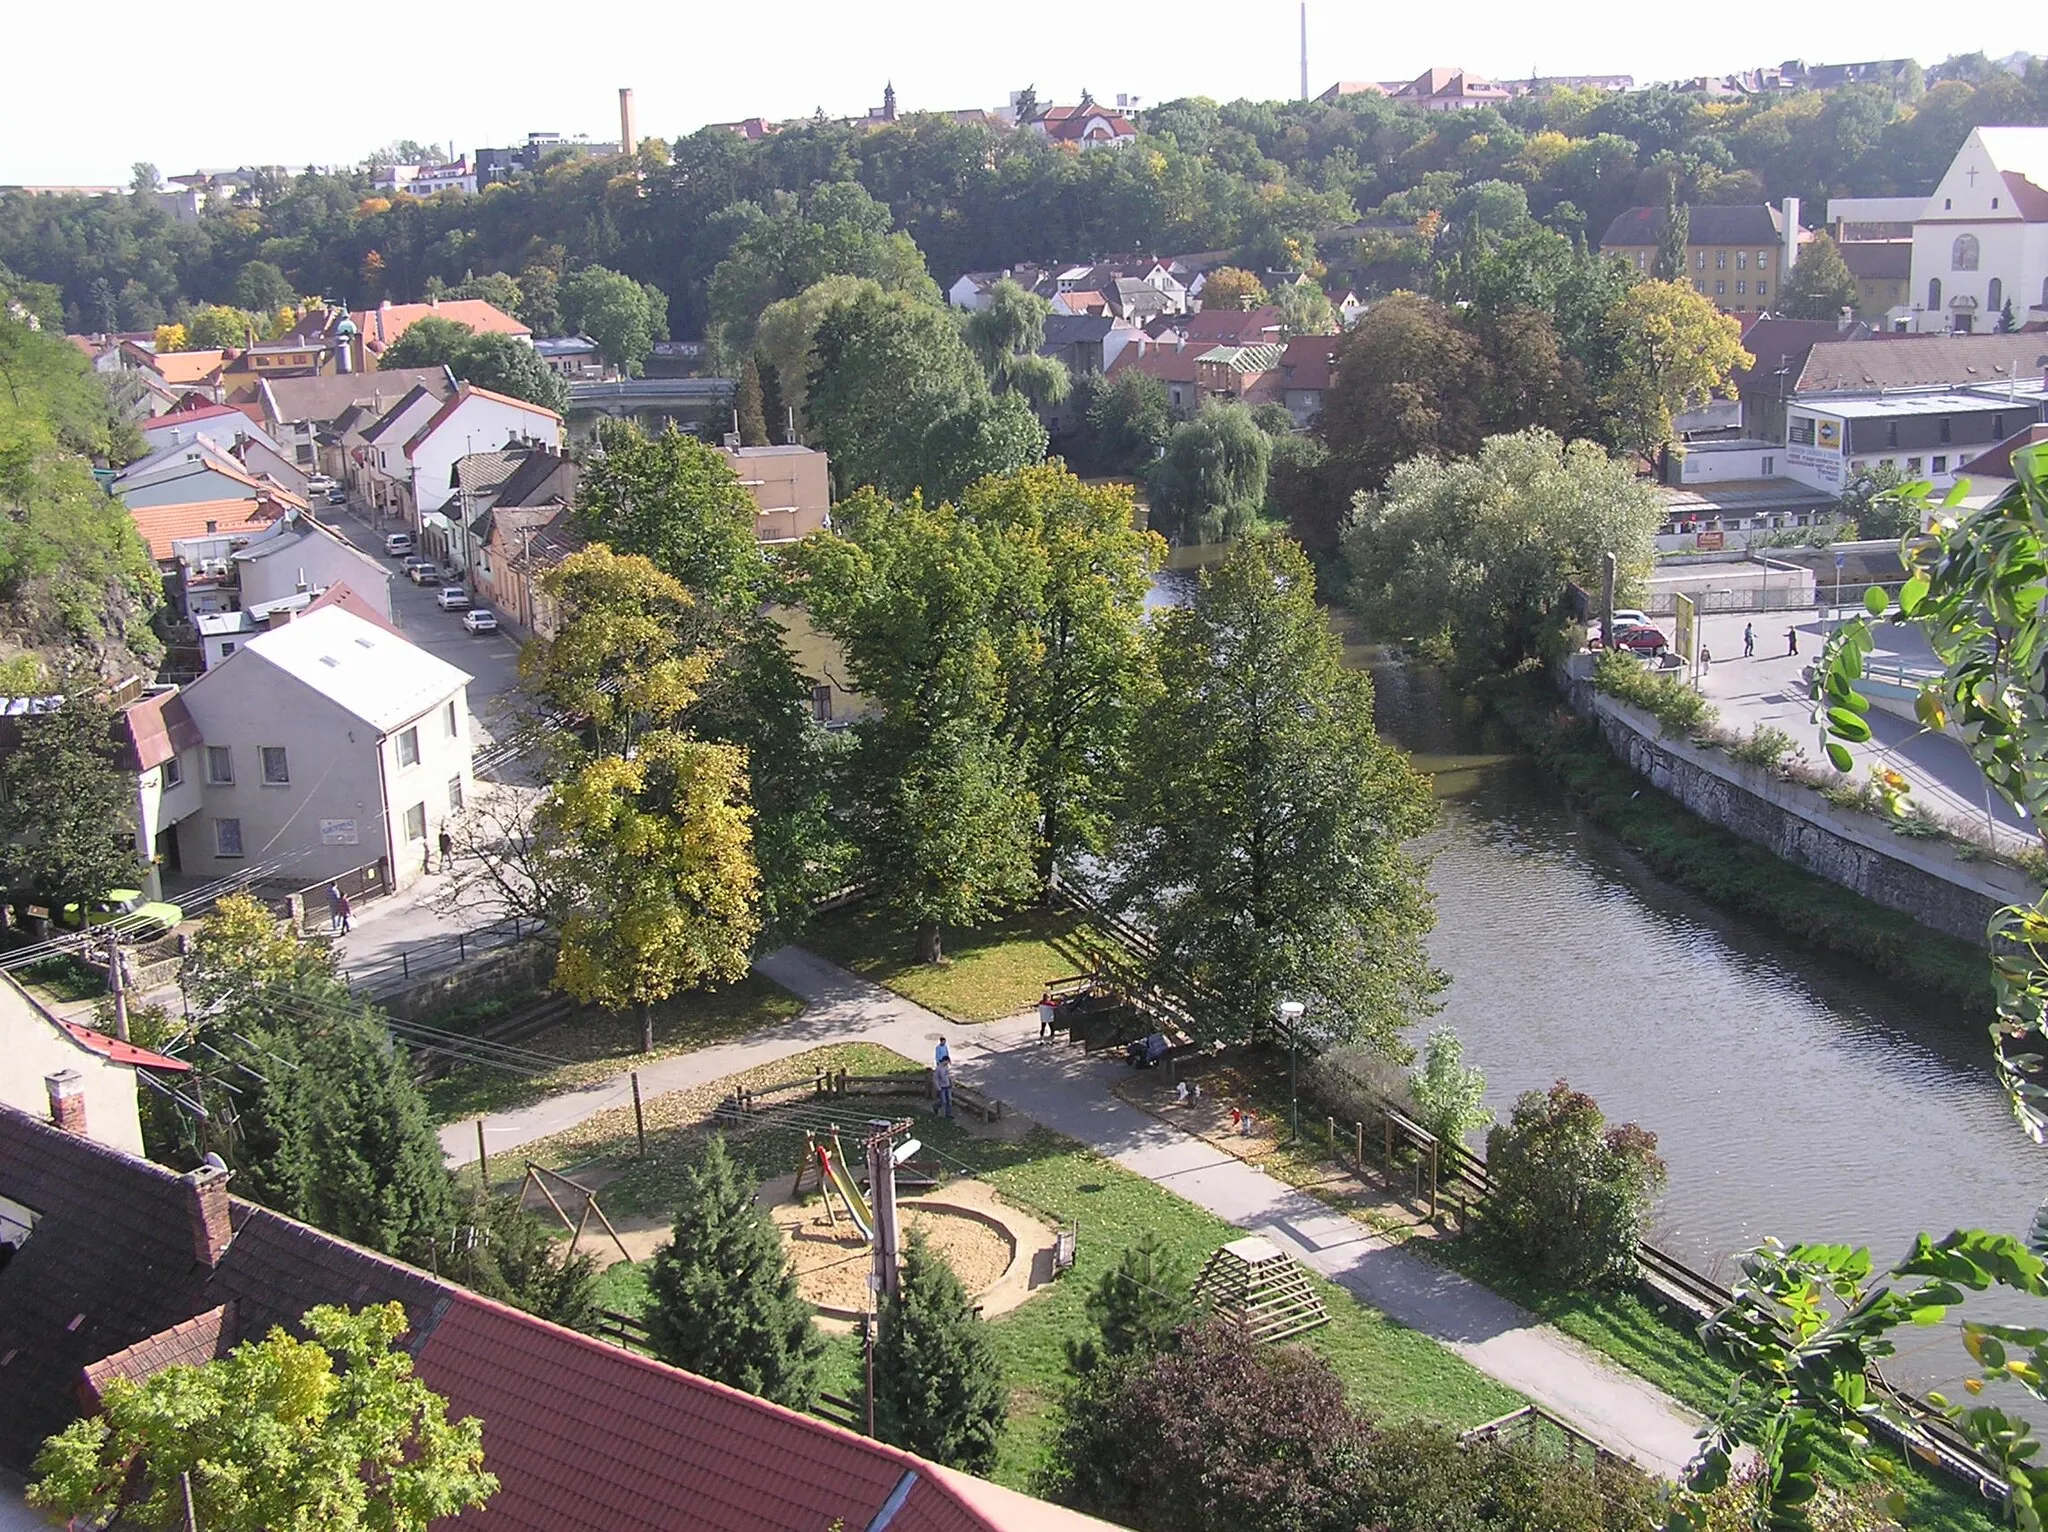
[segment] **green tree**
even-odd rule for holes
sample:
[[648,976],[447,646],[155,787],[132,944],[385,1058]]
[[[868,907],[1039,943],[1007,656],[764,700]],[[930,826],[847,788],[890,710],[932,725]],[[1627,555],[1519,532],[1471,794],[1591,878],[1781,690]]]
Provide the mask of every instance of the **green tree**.
[[298,295],[282,271],[273,263],[260,259],[247,262],[236,275],[233,291],[234,303],[242,309],[259,314],[272,314],[296,302]]
[[1483,1105],[1486,1080],[1480,1069],[1464,1065],[1461,1041],[1453,1027],[1441,1025],[1431,1030],[1425,1043],[1422,1065],[1409,1076],[1409,1091],[1421,1115],[1421,1123],[1445,1143],[1463,1145],[1469,1132],[1492,1124],[1493,1113]]
[[1151,506],[1150,525],[1174,542],[1199,544],[1232,541],[1250,530],[1264,506],[1273,442],[1241,404],[1212,404],[1173,431],[1162,456],[1147,475]]
[[602,1317],[597,1287],[600,1268],[589,1253],[568,1254],[558,1246],[552,1227],[513,1199],[485,1196],[474,1202],[458,1222],[449,1256],[440,1269],[449,1277],[478,1292],[569,1328],[593,1333]]
[[1659,281],[1674,282],[1684,280],[1687,273],[1687,248],[1689,241],[1690,207],[1675,200],[1675,186],[1667,194],[1663,215],[1659,225],[1653,277]]
[[337,964],[332,946],[301,939],[287,923],[278,919],[261,900],[238,890],[220,896],[191,937],[180,967],[179,985],[188,1003],[199,1016],[241,1016],[259,1024],[298,994],[315,992],[337,982]]
[[1077,456],[1083,458],[1089,472],[1136,474],[1155,462],[1171,436],[1175,425],[1168,393],[1162,381],[1129,368],[1111,379],[1092,373],[1078,384],[1080,411],[1087,425]]
[[139,198],[151,197],[156,193],[161,179],[157,166],[148,162],[134,162],[131,168],[130,191]]
[[1615,441],[1620,447],[1647,456],[1670,441],[1674,415],[1715,395],[1733,397],[1732,373],[1753,364],[1754,358],[1741,348],[1739,323],[1682,282],[1646,281],[1631,286],[1608,314],[1607,329],[1615,360],[1601,403],[1611,416]]
[[984,1475],[994,1466],[1008,1403],[1001,1367],[983,1321],[973,1311],[955,1273],[914,1229],[902,1254],[898,1292],[883,1298],[874,1364],[876,1426],[882,1439],[946,1466]]
[[[431,1523],[486,1504],[499,1483],[485,1468],[481,1420],[448,1421],[447,1402],[418,1379],[401,1340],[410,1323],[399,1303],[362,1309],[320,1306],[304,1314],[305,1341],[277,1328],[207,1364],[168,1366],[140,1382],[118,1376],[105,1383],[99,1413],[75,1422],[44,1444],[28,1494],[31,1503],[80,1524],[133,1526],[169,1532],[192,1523],[216,1532],[261,1532],[314,1525],[337,1532],[424,1532]],[[195,1524],[185,1518],[184,1486],[189,1482]]]
[[1856,281],[1834,240],[1824,231],[1799,246],[1797,262],[1781,290],[1781,310],[1790,317],[1813,320],[1835,320],[1843,310],[1858,308],[1859,293]]
[[1896,540],[1924,529],[1919,506],[1914,496],[1899,493],[1905,484],[1904,476],[1893,462],[1881,462],[1873,467],[1860,469],[1851,474],[1837,502],[1837,511],[1854,522],[1858,538]]
[[676,1192],[676,1214],[671,1238],[655,1251],[648,1273],[649,1302],[643,1314],[654,1353],[670,1363],[796,1409],[808,1409],[817,1390],[824,1343],[799,1292],[791,1260],[771,1219],[754,1203],[755,1188],[735,1166],[721,1135],[713,1134],[701,1158],[685,1170]]
[[1546,431],[1534,430],[1487,438],[1475,457],[1443,462],[1421,456],[1397,468],[1382,492],[1360,495],[1342,544],[1359,613],[1376,633],[1422,641],[1431,657],[1463,677],[1502,673],[1547,652],[1564,626],[1566,596],[1572,578],[1598,578],[1603,554],[1616,554],[1623,593],[1634,590],[1650,574],[1661,513],[1655,492],[1593,442],[1564,443]]
[[1636,1249],[1666,1174],[1653,1134],[1630,1122],[1609,1128],[1594,1099],[1559,1080],[1548,1092],[1530,1090],[1517,1099],[1508,1123],[1495,1126],[1487,1135],[1487,1166],[1493,1189],[1488,1205],[1488,1234],[1515,1258],[1540,1269],[1566,1289],[1591,1289],[1625,1281],[1636,1272]]
[[469,274],[451,291],[454,298],[486,301],[507,315],[520,316],[525,299],[517,279],[502,271],[490,271],[481,276]]
[[649,438],[635,424],[607,422],[599,429],[599,452],[591,454],[579,483],[574,514],[576,525],[591,541],[602,542],[619,555],[640,555],[685,587],[700,618],[730,619],[754,611],[767,593],[771,572],[754,531],[757,506],[728,460],[719,451],[670,424],[660,436]]
[[1253,273],[1234,266],[1221,266],[1209,272],[1204,281],[1200,297],[1201,306],[1204,311],[1250,311],[1266,303],[1269,295],[1263,284]]
[[101,898],[115,887],[134,887],[141,869],[127,824],[134,812],[134,777],[121,767],[115,736],[116,711],[91,683],[81,679],[66,686],[64,702],[48,711],[21,716],[15,746],[0,757],[0,843],[10,882],[55,909]]
[[943,926],[970,927],[1033,891],[1040,806],[1030,788],[1029,762],[1019,741],[1006,735],[1005,645],[1015,639],[1008,622],[997,622],[998,598],[1010,573],[1004,541],[945,505],[931,507],[915,496],[898,505],[865,490],[835,509],[836,532],[810,539],[799,552],[804,599],[819,627],[842,644],[853,685],[879,712],[854,725],[855,751],[848,765],[851,829],[861,874],[882,901],[916,926],[918,962],[941,961]]
[[1423,941],[1433,921],[1421,868],[1402,847],[1434,822],[1434,804],[1425,780],[1374,732],[1371,682],[1342,664],[1340,645],[1316,603],[1313,573],[1297,544],[1268,537],[1243,543],[1203,576],[1192,604],[1168,613],[1155,629],[1161,687],[1139,724],[1129,805],[1113,862],[1113,902],[1154,933],[1161,952],[1156,977],[1170,988],[1194,981],[1214,1000],[1200,1010],[1219,1039],[1262,1036],[1282,998],[1307,1005],[1307,1029],[1320,1044],[1359,1041],[1398,1055],[1401,1031],[1427,1010],[1443,978],[1430,966]]
[[962,322],[963,337],[985,372],[990,387],[998,393],[1019,392],[1037,409],[1048,409],[1066,398],[1072,381],[1063,362],[1041,354],[1045,322],[1052,309],[1049,301],[1005,277],[990,288],[984,308],[968,313]]
[[267,333],[267,322],[239,309],[220,305],[213,305],[199,309],[185,325],[190,349],[204,350],[243,347]]
[[1117,1359],[1160,1351],[1172,1345],[1178,1332],[1196,1316],[1190,1276],[1186,1268],[1155,1230],[1144,1230],[1119,1255],[1117,1264],[1102,1275],[1085,1306],[1098,1335],[1078,1344],[1068,1341],[1069,1362],[1074,1372],[1087,1372],[1105,1359]]
[[801,428],[809,425],[807,406],[809,381],[816,367],[814,352],[818,329],[829,312],[864,296],[881,297],[882,288],[870,279],[842,275],[825,278],[791,297],[777,301],[761,313],[756,334],[757,352],[769,362],[782,406],[790,410]]
[[587,266],[573,273],[560,283],[559,300],[565,322],[594,341],[608,364],[632,376],[639,376],[655,341],[668,338],[668,299],[659,289],[602,266]]
[[1336,313],[1326,293],[1313,282],[1298,282],[1283,286],[1273,298],[1283,336],[1335,335],[1340,328]]
[[750,356],[743,365],[736,390],[734,409],[741,446],[752,447],[769,445],[768,428],[764,413],[762,383],[757,362]]
[[1419,455],[1453,456],[1475,452],[1483,433],[1480,392],[1472,386],[1482,366],[1478,346],[1440,303],[1402,293],[1373,305],[1338,348],[1335,374],[1314,428],[1330,450],[1333,479],[1346,497],[1355,489],[1379,487],[1397,464]]

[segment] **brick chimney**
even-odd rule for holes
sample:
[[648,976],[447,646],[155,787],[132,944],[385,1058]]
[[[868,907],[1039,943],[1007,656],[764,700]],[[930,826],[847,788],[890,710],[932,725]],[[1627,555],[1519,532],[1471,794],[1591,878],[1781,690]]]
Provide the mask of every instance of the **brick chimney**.
[[76,1070],[66,1069],[47,1076],[45,1081],[50,1107],[51,1122],[63,1131],[83,1137],[88,1135],[85,1094],[83,1077]]
[[212,1166],[203,1166],[181,1177],[191,1191],[190,1215],[195,1259],[210,1269],[215,1266],[233,1237],[228,1190],[229,1172]]

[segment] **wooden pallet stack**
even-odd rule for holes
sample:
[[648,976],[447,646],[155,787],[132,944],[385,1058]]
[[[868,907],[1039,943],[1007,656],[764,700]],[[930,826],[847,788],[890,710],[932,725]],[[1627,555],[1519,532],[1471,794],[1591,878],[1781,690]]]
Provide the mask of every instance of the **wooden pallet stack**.
[[1254,1340],[1263,1344],[1278,1341],[1329,1323],[1329,1316],[1306,1271],[1268,1239],[1253,1235],[1228,1243],[1210,1256],[1194,1286],[1194,1295],[1217,1315],[1242,1324]]

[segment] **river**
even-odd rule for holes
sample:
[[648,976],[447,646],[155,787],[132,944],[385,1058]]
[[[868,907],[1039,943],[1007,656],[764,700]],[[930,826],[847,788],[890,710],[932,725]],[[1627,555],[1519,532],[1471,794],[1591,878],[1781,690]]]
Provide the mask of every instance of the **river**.
[[[1652,1236],[1712,1272],[1765,1237],[1867,1243],[1881,1262],[1903,1253],[1915,1233],[1973,1226],[2024,1234],[2048,1186],[2048,1149],[2033,1147],[2014,1123],[1993,1073],[1983,1018],[1958,1013],[1724,913],[1663,881],[1575,811],[1547,779],[1476,725],[1436,679],[1361,644],[1346,652],[1375,675],[1379,729],[1435,779],[1442,824],[1425,842],[1438,916],[1431,954],[1450,979],[1441,1015],[1463,1038],[1467,1060],[1486,1071],[1488,1104],[1504,1117],[1519,1093],[1563,1078],[1594,1096],[1611,1120],[1633,1120],[1656,1133],[1670,1173]],[[1952,1383],[1966,1364],[1952,1329],[1904,1335],[1891,1375],[1922,1387]],[[1971,1313],[2040,1324],[2038,1305],[1985,1299]],[[1163,605],[1185,598],[1191,576],[1169,569],[1155,594]]]

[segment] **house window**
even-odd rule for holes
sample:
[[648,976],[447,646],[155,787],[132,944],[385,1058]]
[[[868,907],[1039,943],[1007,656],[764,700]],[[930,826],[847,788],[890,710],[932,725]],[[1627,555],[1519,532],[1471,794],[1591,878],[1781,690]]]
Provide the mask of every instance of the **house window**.
[[426,813],[424,801],[409,807],[405,812],[403,820],[403,837],[409,842],[423,842],[426,838]]
[[1705,293],[1704,279],[1694,278],[1694,286],[1697,293]]
[[1932,460],[1932,473],[1941,474],[1947,472],[1949,458],[1945,455],[1935,455]]
[[1736,283],[1736,293],[1739,295],[1746,295],[1747,287],[1747,282],[1743,279],[1738,279]]
[[1975,271],[1979,268],[1980,244],[1976,236],[1965,233],[1956,238],[1952,247],[1952,271]]
[[222,647],[222,657],[224,658],[234,653],[237,648],[237,644],[233,641],[224,641]]
[[1939,277],[1929,278],[1927,305],[1928,310],[1937,310],[1941,307],[1942,293],[1942,285]]
[[1727,253],[1724,249],[1715,253],[1715,259],[1716,269],[1725,270],[1727,266]]
[[244,856],[240,818],[218,817],[213,820],[216,845],[216,856],[223,858],[239,858]]
[[1764,477],[1775,476],[1775,456],[1766,455],[1761,458],[1761,472]]
[[1994,197],[1991,202],[1991,208],[1994,210],[1998,210],[2000,206],[2000,198]]
[[458,726],[457,705],[452,699],[444,707],[444,723],[447,736],[452,739],[458,735]]
[[1715,292],[1716,296],[1724,296],[1726,293],[1726,281],[1718,278],[1715,282]]
[[1899,446],[1899,434],[1897,421],[1886,422],[1886,440],[1885,445],[1889,448],[1895,448]]
[[231,748],[225,746],[208,746],[206,750],[207,782],[213,785],[233,785],[234,779]]
[[1757,269],[1761,270],[1766,268],[1768,260],[1768,252],[1764,250],[1758,250],[1756,258],[1756,265]]
[[1923,459],[1917,456],[1910,456],[1906,459],[1905,472],[1909,474],[1917,474],[1922,472]]
[[1696,269],[1703,272],[1706,268],[1706,253],[1703,249],[1696,253]]
[[460,812],[464,806],[463,785],[461,775],[449,779],[448,788],[448,805],[451,812]]
[[162,764],[163,784],[166,789],[174,789],[181,786],[184,781],[181,758],[174,754]]
[[290,781],[286,747],[262,746],[259,751],[263,782],[267,785],[288,785]]
[[832,687],[827,684],[812,687],[812,710],[814,720],[820,722],[831,722],[833,715]]
[[1988,285],[1987,307],[1993,314],[1997,314],[2003,307],[2003,296],[2002,279],[1993,276]]
[[1738,251],[1736,255],[1736,270],[1746,270],[1748,262],[1747,251]]
[[1948,211],[1952,210],[1952,199],[1944,199],[1944,211]]
[[1760,279],[1755,282],[1755,293],[1760,298],[1766,295],[1766,282]]
[[410,767],[418,764],[420,759],[420,751],[418,729],[414,725],[402,731],[397,737],[397,761],[400,768]]

